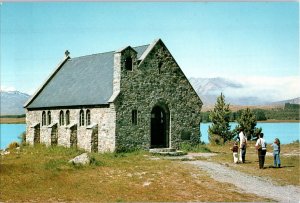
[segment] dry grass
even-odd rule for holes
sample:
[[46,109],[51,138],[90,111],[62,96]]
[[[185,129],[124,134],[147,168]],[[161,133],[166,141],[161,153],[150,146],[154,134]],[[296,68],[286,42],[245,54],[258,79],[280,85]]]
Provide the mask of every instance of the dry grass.
[[164,160],[150,160],[150,155],[145,152],[137,152],[122,154],[92,154],[94,162],[91,165],[78,167],[67,163],[66,161],[81,153],[72,149],[66,149],[61,147],[47,148],[40,146],[34,147],[24,147],[19,151],[15,151],[8,155],[1,157],[1,166],[0,164],[1,180],[0,184],[1,192],[0,201],[35,201],[39,202],[52,201],[104,202],[129,201],[137,201],[141,202],[148,201],[258,201],[264,201],[268,200],[253,195],[238,193],[236,188],[231,185],[217,182],[212,179],[204,172],[191,166],[181,164],[176,161]]
[[25,117],[21,117],[23,118],[0,118],[0,124],[25,124]]
[[300,161],[299,157],[300,153],[299,143],[300,142],[286,145],[281,145],[281,153],[280,155],[282,168],[273,168],[273,161],[272,148],[269,146],[267,150],[270,154],[266,158],[264,168],[263,170],[258,169],[258,159],[256,151],[254,145],[256,143],[252,142],[248,144],[246,156],[246,164],[234,164],[233,161],[232,153],[230,150],[231,145],[229,144],[222,146],[209,146],[209,148],[212,152],[216,152],[219,154],[216,156],[211,158],[211,160],[221,163],[227,163],[231,167],[237,170],[253,175],[267,178],[271,180],[276,184],[281,185],[295,185],[300,186]]

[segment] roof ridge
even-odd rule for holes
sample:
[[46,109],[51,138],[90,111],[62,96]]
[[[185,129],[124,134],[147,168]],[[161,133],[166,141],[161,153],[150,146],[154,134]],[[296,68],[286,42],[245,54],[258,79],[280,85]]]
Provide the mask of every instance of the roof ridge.
[[[113,53],[116,51],[106,51],[108,52],[103,52],[91,54],[80,56],[76,57],[72,57],[69,59],[73,60],[71,59],[76,59],[85,57],[89,57],[90,56],[104,54]],[[143,45],[132,47],[133,48],[137,48],[145,46],[149,46],[151,44],[147,44]]]
[[96,55],[108,54],[109,53],[114,53],[114,51],[107,51],[109,52],[104,52],[100,53],[90,54],[76,57],[71,58],[73,57],[69,58],[72,60],[72,59],[76,59],[81,58],[88,57]]

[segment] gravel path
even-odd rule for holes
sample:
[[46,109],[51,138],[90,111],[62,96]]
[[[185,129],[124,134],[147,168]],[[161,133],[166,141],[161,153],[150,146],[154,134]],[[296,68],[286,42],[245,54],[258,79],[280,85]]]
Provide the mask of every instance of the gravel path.
[[184,163],[192,164],[206,171],[216,180],[222,182],[230,183],[234,185],[248,193],[253,193],[257,195],[275,200],[281,202],[300,202],[300,188],[295,186],[279,186],[275,185],[271,182],[262,178],[249,175],[245,173],[233,170],[226,166],[216,163],[206,161],[202,161],[198,160],[199,161],[185,161]]

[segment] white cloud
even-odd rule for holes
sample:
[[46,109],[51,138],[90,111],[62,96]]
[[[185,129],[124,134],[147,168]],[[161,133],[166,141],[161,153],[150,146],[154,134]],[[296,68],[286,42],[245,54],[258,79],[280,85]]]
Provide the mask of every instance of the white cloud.
[[233,77],[227,78],[233,81],[241,84],[244,88],[229,88],[224,91],[225,95],[232,96],[236,96],[238,95],[242,97],[247,96],[252,96],[260,98],[269,101],[277,101],[295,98],[300,96],[300,76],[276,77],[269,77],[263,76],[259,77],[255,77]]
[[16,88],[11,86],[2,86],[0,87],[1,91],[16,91]]

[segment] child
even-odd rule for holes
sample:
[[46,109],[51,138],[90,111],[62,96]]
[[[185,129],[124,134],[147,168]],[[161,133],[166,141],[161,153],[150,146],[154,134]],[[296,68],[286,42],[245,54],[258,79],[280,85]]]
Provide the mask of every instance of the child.
[[275,138],[274,143],[271,145],[273,148],[274,163],[274,167],[278,167],[277,166],[280,168],[281,167],[280,156],[280,142],[278,138]]
[[234,144],[232,148],[231,149],[233,152],[234,163],[238,163],[238,146],[237,142],[234,142]]

